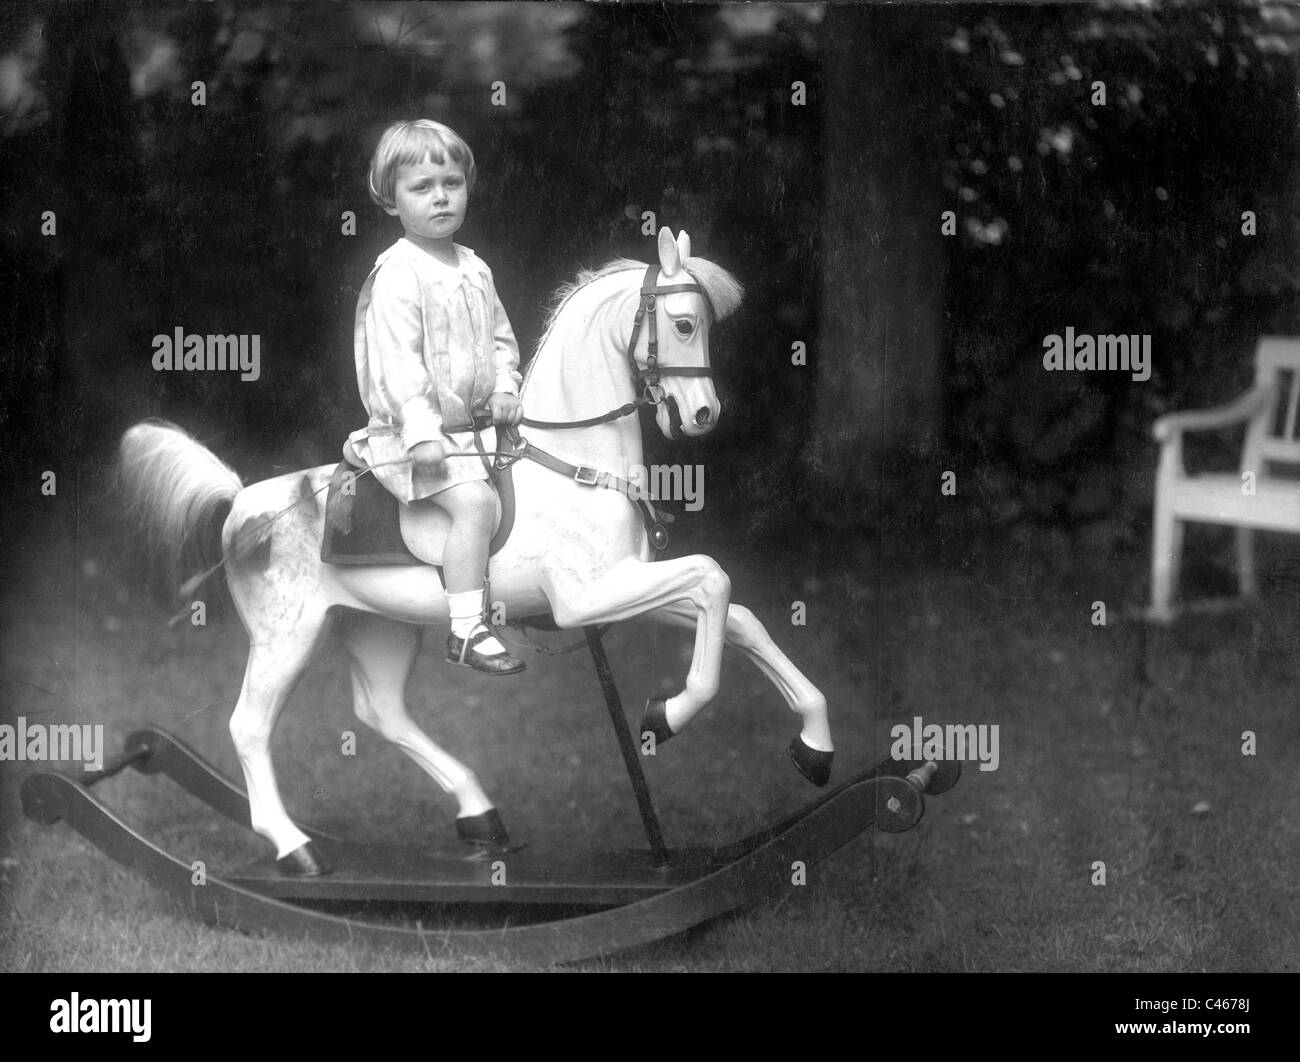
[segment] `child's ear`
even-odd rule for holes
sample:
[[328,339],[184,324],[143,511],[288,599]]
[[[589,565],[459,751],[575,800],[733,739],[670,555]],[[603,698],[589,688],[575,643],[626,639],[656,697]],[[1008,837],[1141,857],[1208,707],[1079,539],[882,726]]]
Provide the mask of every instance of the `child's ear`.
[[386,214],[390,216],[398,216],[399,212],[395,206],[384,206],[383,208]]

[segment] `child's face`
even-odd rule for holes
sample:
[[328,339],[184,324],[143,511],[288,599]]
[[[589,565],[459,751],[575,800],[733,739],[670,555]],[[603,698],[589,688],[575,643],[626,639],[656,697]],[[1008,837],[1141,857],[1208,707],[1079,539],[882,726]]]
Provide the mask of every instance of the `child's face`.
[[461,166],[448,157],[444,163],[436,163],[426,156],[422,162],[400,165],[395,180],[395,207],[385,207],[388,214],[399,217],[408,237],[439,243],[450,243],[452,236],[462,225],[465,219],[468,197],[465,175]]

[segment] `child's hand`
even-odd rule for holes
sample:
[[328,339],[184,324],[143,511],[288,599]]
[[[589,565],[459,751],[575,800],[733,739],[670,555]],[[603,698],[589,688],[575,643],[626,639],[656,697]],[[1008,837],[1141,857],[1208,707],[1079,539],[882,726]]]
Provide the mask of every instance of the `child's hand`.
[[518,397],[507,392],[494,392],[488,398],[488,407],[492,417],[493,424],[506,424],[517,427],[522,421],[523,417],[522,405]]
[[430,475],[434,475],[440,472],[445,462],[445,449],[442,443],[434,441],[425,441],[414,446],[408,451],[415,471]]

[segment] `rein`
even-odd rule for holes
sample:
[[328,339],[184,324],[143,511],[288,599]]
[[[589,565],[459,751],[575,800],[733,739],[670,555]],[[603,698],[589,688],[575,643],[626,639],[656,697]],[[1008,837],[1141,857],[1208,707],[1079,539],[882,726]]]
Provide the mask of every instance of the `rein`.
[[642,394],[633,401],[599,416],[581,420],[560,422],[537,420],[526,417],[520,422],[525,426],[530,427],[556,429],[568,429],[594,426],[614,421],[637,412],[641,407],[656,404]]

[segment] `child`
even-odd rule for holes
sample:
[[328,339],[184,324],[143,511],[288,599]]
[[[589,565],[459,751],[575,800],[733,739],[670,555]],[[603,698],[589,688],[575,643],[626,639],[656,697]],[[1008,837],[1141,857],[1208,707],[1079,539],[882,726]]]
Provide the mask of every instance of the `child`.
[[[370,197],[401,222],[405,235],[379,257],[361,291],[356,312],[355,351],[358,383],[370,425],[350,435],[347,448],[404,504],[441,506],[453,520],[444,549],[443,568],[451,621],[446,658],[492,675],[522,672],[525,663],[506,649],[483,623],[485,570],[495,515],[495,497],[469,433],[447,434],[445,425],[464,426],[485,403],[497,425],[521,423],[517,343],[486,263],[451,239],[463,223],[477,168],[470,148],[455,131],[430,119],[394,123],[382,135],[369,168]],[[473,459],[446,455],[472,453]]]

